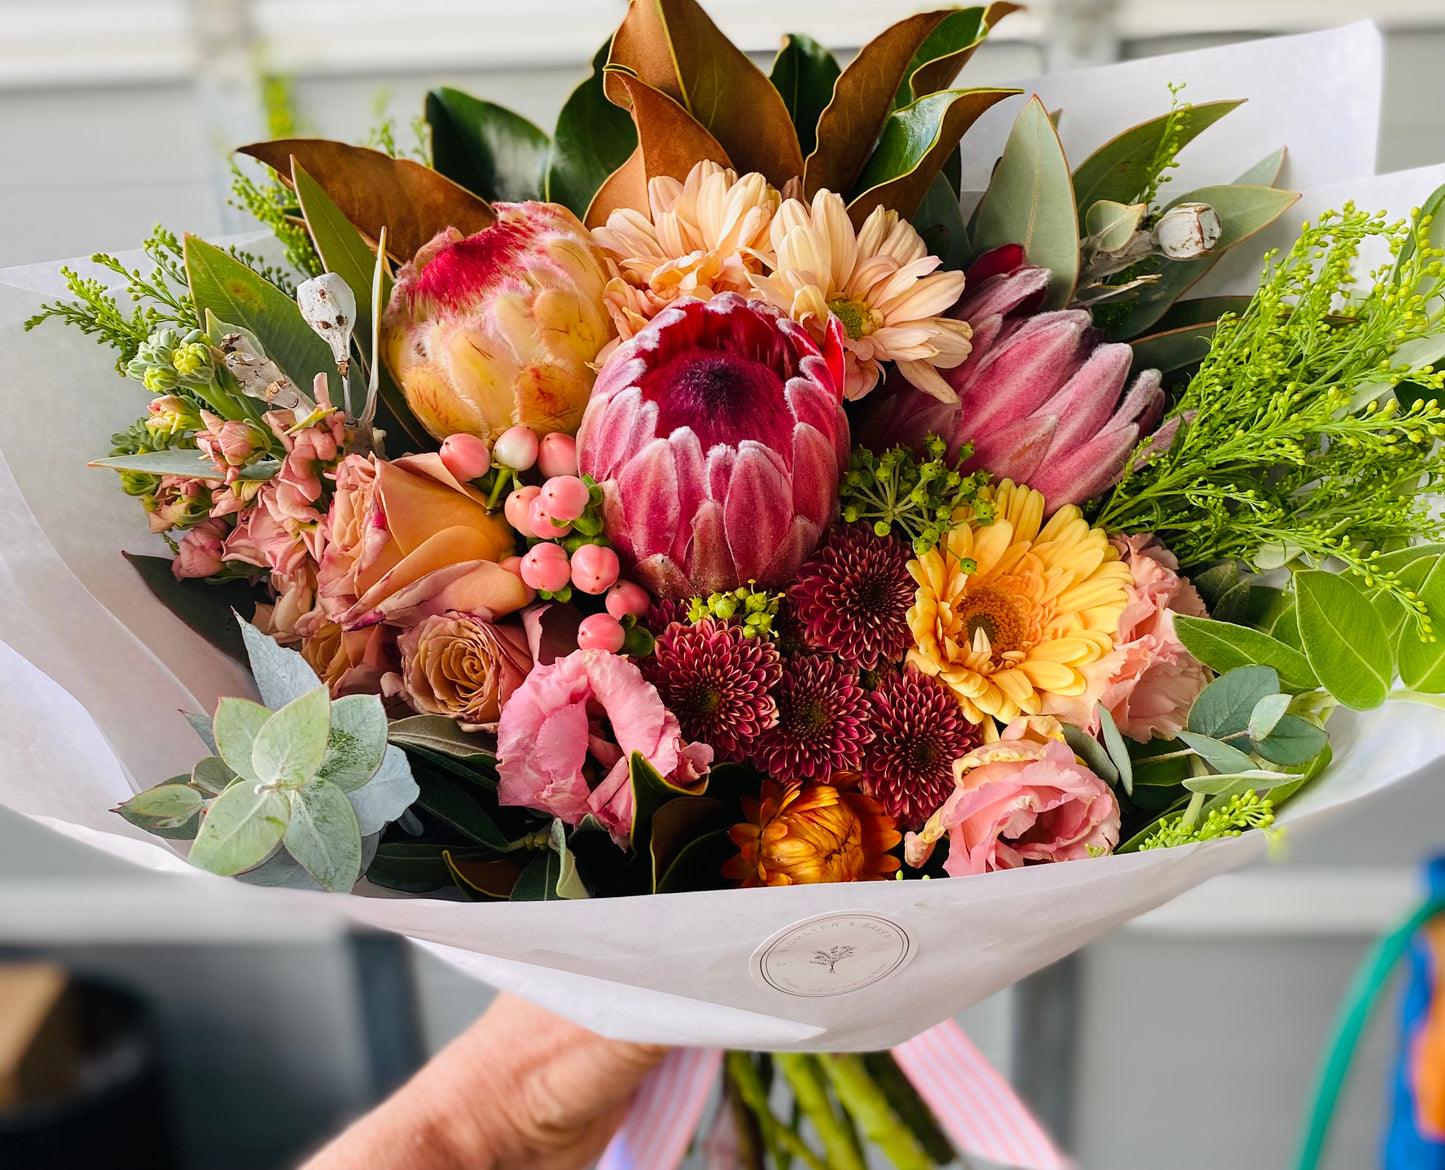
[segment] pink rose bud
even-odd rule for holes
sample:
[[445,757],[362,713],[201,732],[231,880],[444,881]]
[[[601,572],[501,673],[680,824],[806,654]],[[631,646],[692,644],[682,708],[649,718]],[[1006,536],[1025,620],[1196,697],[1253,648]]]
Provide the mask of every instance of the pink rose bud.
[[651,605],[650,595],[640,586],[630,581],[619,580],[608,590],[605,603],[608,613],[620,621],[625,616],[630,614],[639,618],[647,612]]
[[526,426],[513,426],[502,432],[494,444],[492,454],[499,463],[518,471],[523,471],[532,467],[538,458],[539,445],[536,435]]
[[579,626],[577,636],[579,648],[583,650],[599,650],[615,653],[621,649],[625,640],[625,632],[619,621],[607,614],[593,614],[583,619]]
[[533,536],[542,535],[532,531],[528,519],[530,506],[540,493],[540,487],[529,485],[513,491],[509,494],[504,503],[504,515],[508,523],[524,536]]
[[556,592],[568,585],[570,578],[570,567],[566,551],[558,544],[544,543],[535,546],[521,559],[520,574],[524,583],[534,589]]
[[549,476],[575,476],[578,470],[576,441],[574,437],[562,432],[552,432],[544,435],[540,442],[537,466],[543,474]]
[[569,524],[558,525],[554,523],[555,518],[546,507],[542,496],[531,499],[528,510],[528,523],[533,533],[539,538],[548,539],[565,537],[571,533],[573,527]]
[[574,585],[584,592],[595,595],[603,593],[617,581],[620,570],[618,555],[609,547],[593,544],[580,546],[573,554],[571,562],[571,578]]
[[456,433],[447,437],[441,445],[439,454],[443,464],[452,475],[462,482],[474,480],[486,474],[491,464],[490,453],[485,443],[476,436],[464,433]]
[[542,486],[540,499],[547,513],[555,520],[566,522],[574,521],[582,515],[589,503],[590,495],[587,485],[575,475],[553,476]]

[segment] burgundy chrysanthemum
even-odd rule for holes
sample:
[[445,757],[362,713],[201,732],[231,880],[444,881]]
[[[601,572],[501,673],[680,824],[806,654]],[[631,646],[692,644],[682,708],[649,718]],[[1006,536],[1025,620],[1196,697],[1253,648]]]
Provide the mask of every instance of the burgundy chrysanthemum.
[[788,593],[810,648],[834,654],[853,665],[870,670],[902,658],[911,642],[906,615],[914,600],[915,584],[906,567],[912,554],[905,545],[891,537],[880,537],[863,525],[843,525],[835,528],[829,541],[800,571]]
[[752,751],[755,762],[781,783],[795,783],[841,771],[857,771],[863,747],[872,736],[866,722],[869,711],[867,695],[858,684],[853,671],[832,657],[797,657],[786,664],[774,693],[778,712],[777,723],[759,736]]
[[979,728],[964,717],[957,702],[944,686],[910,665],[902,673],[888,672],[868,697],[873,738],[863,752],[861,790],[877,798],[902,829],[917,831],[944,802],[954,787],[952,763],[980,743]]
[[671,599],[654,599],[641,621],[642,625],[655,636],[662,635],[673,622],[687,622],[688,608],[686,603]]
[[743,759],[759,733],[777,721],[777,707],[770,692],[782,676],[782,663],[776,648],[763,637],[745,638],[740,624],[726,624],[707,617],[693,626],[676,620],[658,637],[653,654],[643,661],[645,676],[657,690],[665,706],[677,716],[684,738],[709,744],[724,758]]

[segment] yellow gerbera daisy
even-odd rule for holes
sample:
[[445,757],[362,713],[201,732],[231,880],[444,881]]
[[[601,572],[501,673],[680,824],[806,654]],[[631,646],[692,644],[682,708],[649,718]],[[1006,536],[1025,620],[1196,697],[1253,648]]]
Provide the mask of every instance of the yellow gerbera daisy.
[[[1037,491],[1005,480],[990,491],[996,515],[992,524],[960,523],[939,547],[908,564],[918,587],[908,617],[915,643],[909,659],[952,689],[968,718],[981,723],[986,715],[1007,723],[1021,714],[1057,713],[1072,708],[1091,685],[1086,668],[1111,653],[1131,576],[1101,529],[1090,528],[1077,506],[1062,507],[1043,525],[1044,497]],[[964,572],[968,559],[977,564],[974,572]]]
[[946,402],[956,401],[956,394],[937,370],[960,365],[971,351],[969,324],[943,317],[963,293],[963,272],[937,272],[942,260],[930,255],[919,233],[894,210],[875,208],[855,234],[842,197],[822,189],[810,205],[795,199],[785,200],[771,222],[771,242],[776,255],[776,272],[770,277],[755,276],[751,283],[771,302],[820,338],[831,314],[837,316],[845,331],[848,366],[845,393],[850,400],[863,397],[878,383],[882,361],[897,361],[899,370],[913,385]]

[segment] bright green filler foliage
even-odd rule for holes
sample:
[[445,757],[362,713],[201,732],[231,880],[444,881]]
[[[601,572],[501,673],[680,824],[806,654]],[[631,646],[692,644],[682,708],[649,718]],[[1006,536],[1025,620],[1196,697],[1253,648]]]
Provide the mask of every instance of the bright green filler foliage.
[[963,445],[954,460],[947,459],[947,444],[937,435],[929,435],[925,442],[926,460],[902,445],[878,454],[863,447],[855,447],[840,488],[841,514],[844,522],[868,522],[879,536],[894,534],[909,543],[917,555],[924,555],[942,541],[955,524],[955,515],[961,509],[969,509],[972,517],[986,523],[992,519],[992,505],[977,494],[990,478],[985,472],[963,473],[960,469],[972,453],[971,445]]
[[687,613],[688,621],[694,624],[710,617],[726,622],[738,618],[741,622],[741,631],[744,637],[770,637],[773,631],[773,623],[783,596],[753,589],[753,581],[730,592],[714,593],[706,597],[695,597],[690,600]]
[[1138,846],[1140,850],[1171,847],[1185,844],[1241,835],[1245,830],[1254,828],[1265,829],[1274,823],[1274,809],[1271,800],[1250,790],[1231,797],[1227,805],[1208,812],[1201,823],[1189,824],[1188,812],[1163,820],[1156,831]]

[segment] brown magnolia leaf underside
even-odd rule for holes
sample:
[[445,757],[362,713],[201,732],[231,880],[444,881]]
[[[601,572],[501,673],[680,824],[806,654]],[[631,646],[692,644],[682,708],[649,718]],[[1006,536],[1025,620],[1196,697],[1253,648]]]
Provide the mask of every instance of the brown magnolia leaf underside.
[[468,236],[494,224],[496,217],[489,203],[438,173],[414,161],[392,158],[378,151],[323,139],[283,139],[242,146],[236,151],[268,164],[289,187],[293,155],[344,215],[374,246],[383,227],[387,229],[389,255],[405,262],[437,234],[452,226]]
[[646,170],[640,145],[633,152],[622,166],[613,172],[603,183],[588,206],[584,221],[588,229],[604,225],[613,211],[624,208],[646,212],[648,208]]
[[717,139],[680,104],[669,96],[631,77],[622,75],[627,90],[648,180],[666,175],[683,182],[697,161],[709,159],[727,167],[734,166],[730,156]]
[[955,53],[937,58],[918,67],[911,78],[912,93],[915,98],[950,88],[964,67],[1000,20],[1014,12],[1022,9],[1023,5],[1000,0],[987,6],[983,19],[984,31],[977,41]]
[[862,171],[890,109],[893,98],[916,51],[934,28],[954,10],[946,9],[916,15],[897,22],[863,47],[835,83],[832,100],[820,116],[817,131],[817,146],[804,164],[804,194],[809,200],[820,189],[825,188],[846,195]]

